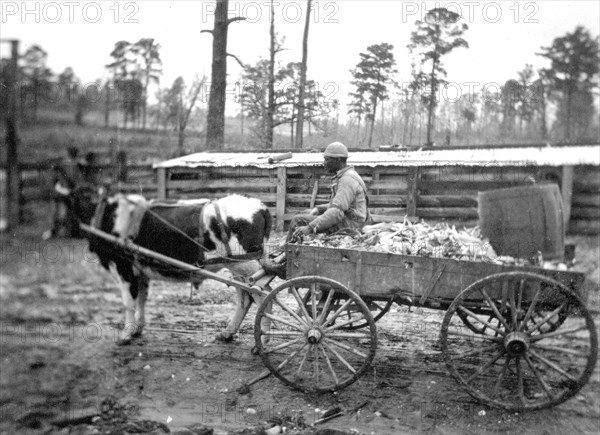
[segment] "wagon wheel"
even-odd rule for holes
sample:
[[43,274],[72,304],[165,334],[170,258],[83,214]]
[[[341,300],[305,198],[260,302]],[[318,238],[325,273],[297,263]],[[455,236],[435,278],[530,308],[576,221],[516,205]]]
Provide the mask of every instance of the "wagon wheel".
[[[441,344],[445,362],[450,372],[472,396],[490,405],[513,411],[547,408],[563,402],[573,396],[585,385],[592,373],[596,362],[598,349],[596,329],[590,314],[578,296],[558,282],[540,275],[521,272],[508,272],[490,276],[474,283],[457,296],[448,309],[444,318],[441,331]],[[470,324],[480,332],[473,334],[465,330],[459,312],[469,318]],[[489,321],[491,311],[495,320]],[[562,318],[562,322],[555,321]]]
[[[375,323],[367,306],[358,295],[334,280],[315,276],[307,276],[292,279],[283,283],[269,294],[258,308],[255,323],[255,342],[264,363],[269,370],[286,384],[306,392],[329,392],[341,389],[354,382],[368,367],[375,356],[377,339]],[[364,322],[369,327],[357,332],[343,331],[344,326],[358,321]],[[351,303],[357,307],[355,315],[350,321],[340,321],[341,316]],[[339,293],[346,301],[335,310],[330,309],[334,298]],[[269,332],[263,332],[260,327],[262,318],[270,319],[271,327]],[[311,302],[308,308],[304,302],[307,296]],[[320,299],[324,300],[321,305],[316,302]]]
[[[363,328],[368,326],[368,322],[363,319],[359,308],[353,304],[350,304],[337,319],[344,322],[354,318],[356,322],[348,323],[340,329],[345,330],[354,330]],[[374,322],[380,320],[390,309],[394,301],[392,296],[386,300],[374,300],[371,298],[362,298],[373,317]],[[329,307],[329,311],[335,311],[347,301],[347,297],[343,294],[335,294]],[[306,294],[303,299],[306,308],[310,313],[311,306],[310,295]],[[321,295],[321,298],[316,300],[317,306],[324,303],[326,295]]]

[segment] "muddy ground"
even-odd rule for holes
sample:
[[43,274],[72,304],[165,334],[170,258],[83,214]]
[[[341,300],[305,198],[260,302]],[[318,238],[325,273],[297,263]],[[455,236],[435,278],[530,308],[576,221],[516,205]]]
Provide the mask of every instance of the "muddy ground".
[[[116,336],[122,317],[120,292],[108,274],[102,270],[81,240],[40,241],[42,227],[38,222],[3,237],[0,255],[0,433],[43,434],[160,433],[207,434],[280,432],[309,434],[318,433],[386,434],[397,433],[458,433],[462,434],[501,433],[546,434],[598,433],[600,429],[600,370],[598,366],[589,383],[574,398],[550,410],[524,413],[507,412],[481,405],[464,392],[446,370],[437,342],[443,312],[395,306],[378,324],[379,344],[377,356],[369,372],[353,385],[337,393],[312,396],[292,390],[271,376],[240,392],[243,383],[265,370],[260,358],[252,355],[254,306],[233,344],[214,343],[213,336],[222,328],[233,311],[234,292],[219,283],[208,282],[196,291],[186,284],[152,282],[147,310],[147,329],[143,338],[126,347],[115,346]],[[597,314],[599,305],[598,283],[599,238],[579,237],[572,240],[577,243],[578,267],[589,276],[590,306]],[[325,412],[338,407],[345,414],[322,424],[313,425]],[[44,216],[44,204],[29,213]],[[594,314],[596,325],[600,325],[600,316]]]

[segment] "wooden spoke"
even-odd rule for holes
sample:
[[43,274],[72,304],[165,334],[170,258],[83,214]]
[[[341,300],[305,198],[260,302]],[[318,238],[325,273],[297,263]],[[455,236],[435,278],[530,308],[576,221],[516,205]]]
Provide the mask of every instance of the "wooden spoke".
[[515,360],[516,369],[517,377],[517,392],[520,404],[524,406],[525,404],[524,388],[523,381],[523,375],[520,362],[520,357],[516,355]]
[[354,354],[363,358],[367,358],[367,355],[342,343],[336,342],[338,341],[327,339],[329,338],[324,338],[323,342],[330,344],[330,345],[334,345],[338,347]]
[[317,283],[313,281],[310,288],[311,296],[312,314],[312,318],[314,322],[317,318],[317,314],[316,297],[316,289]]
[[530,337],[530,341],[532,342],[536,342],[547,338],[570,334],[582,331],[588,330],[587,326],[582,326],[577,328],[569,330],[560,331],[560,330],[555,331],[532,336]]
[[550,388],[544,380],[541,375],[527,355],[524,355],[524,358],[530,369],[534,374],[534,375],[550,399],[555,400],[556,396],[551,392]]
[[347,299],[345,303],[340,306],[336,312],[323,324],[323,326],[327,326],[327,325],[332,323],[340,314],[341,313],[353,302],[351,299]]
[[296,371],[295,377],[298,378],[299,378],[302,372],[304,366],[308,358],[309,353],[310,351],[310,347],[303,346],[303,348],[306,348],[304,355],[300,364],[297,370]]
[[315,382],[318,386],[319,382],[319,354],[318,349],[316,345],[311,345],[314,354],[313,365],[315,380]]
[[290,286],[290,291],[296,300],[302,311],[306,319],[307,319],[306,322],[308,322],[310,318],[310,316],[307,311],[303,301],[301,297],[299,295],[297,290],[295,286]]
[[[498,309],[495,303],[489,296],[483,287],[482,289],[481,287],[480,292],[484,297],[484,298],[498,319],[506,329],[506,330],[510,330],[510,329],[503,316],[498,310]],[[491,328],[496,331],[500,332],[497,328]]]
[[530,349],[529,351],[531,355],[532,356],[543,363],[550,368],[554,370],[570,380],[574,382],[578,380],[558,366],[556,364],[535,352],[534,350]]
[[538,287],[524,318],[523,322],[522,322],[520,331],[522,331],[531,317],[535,312],[535,308],[541,292],[541,289],[538,285]]
[[467,315],[475,319],[482,324],[491,329],[501,334],[504,334],[502,330],[499,329],[493,325],[489,323],[484,321],[474,313],[462,306],[460,304],[456,309],[460,310]]
[[338,353],[327,344],[323,342],[323,346],[339,360],[343,365],[347,367],[350,372],[354,374],[356,373],[356,370]]
[[303,331],[269,331],[267,332],[263,332],[262,335],[269,337],[284,337],[288,338],[295,337],[299,337],[304,336],[304,335]]
[[506,354],[506,352],[503,348],[495,357],[483,366],[480,366],[475,373],[472,374],[467,380],[467,382],[470,382],[480,375],[490,367],[494,364],[496,363],[496,361]]
[[459,355],[455,355],[450,358],[453,360],[455,360],[472,356],[476,355],[493,350],[498,349],[498,345],[496,344],[494,345],[493,345],[482,348],[475,349],[464,353]]
[[481,334],[475,335],[476,334],[470,335],[462,334],[458,333],[451,332],[447,333],[453,337],[455,337],[476,340],[489,341],[498,342],[502,341],[502,339],[495,336],[493,337],[486,335]]
[[337,324],[336,324],[325,329],[326,332],[331,332],[344,327],[345,326],[355,323],[358,321],[362,320],[360,319],[353,318],[355,319],[348,320],[344,322]]
[[303,329],[299,326],[289,321],[280,318],[269,313],[264,312],[264,316],[266,317],[273,321],[281,323],[286,325],[298,331],[303,332]]
[[265,349],[266,354],[267,353],[274,352],[288,347],[298,343],[303,340],[303,336],[298,338],[281,344],[270,349]]
[[365,333],[365,334],[358,333],[344,332],[336,331],[332,333],[327,333],[327,337],[332,338],[336,338],[355,339],[366,339],[370,337],[370,335]]
[[530,328],[526,331],[526,334],[531,335],[534,331],[539,330],[540,327],[547,323],[550,319],[558,314],[566,305],[566,303],[563,303],[557,308],[545,316],[540,323],[536,323]]
[[286,365],[301,351],[306,347],[307,343],[303,343],[305,344],[299,349],[295,351],[286,358],[283,362],[279,364],[278,369],[281,369]]
[[320,348],[326,361],[327,365],[334,380],[336,385],[340,383],[336,373],[326,352],[324,347],[321,344],[316,345]]
[[502,370],[495,383],[492,393],[493,396],[496,396],[506,373],[508,369],[511,359],[507,354],[507,358],[505,360]]
[[285,311],[293,317],[302,325],[308,327],[308,322],[303,319],[284,303],[275,298],[274,302],[278,305]]
[[557,352],[563,353],[576,356],[587,357],[589,354],[585,352],[582,352],[571,349],[560,347],[535,344],[535,348],[538,349]]
[[322,325],[325,320],[326,320],[331,302],[335,293],[336,292],[333,289],[329,290],[327,298],[323,306],[322,311],[319,317],[318,322],[319,325]]
[[518,296],[517,303],[517,309],[520,310],[521,310],[522,306],[524,289],[525,284],[526,280],[525,279],[521,279],[519,282]]
[[518,330],[517,317],[517,305],[515,299],[515,292],[510,289],[509,287],[509,300],[511,313],[512,323],[512,329],[514,330]]

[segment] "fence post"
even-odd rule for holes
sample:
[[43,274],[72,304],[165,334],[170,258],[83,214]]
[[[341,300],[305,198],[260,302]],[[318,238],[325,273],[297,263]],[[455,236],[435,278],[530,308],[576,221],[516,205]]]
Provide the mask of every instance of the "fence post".
[[115,159],[116,179],[115,181],[120,182],[127,182],[128,175],[127,156],[126,151],[121,150],[116,153]]
[[157,196],[159,200],[165,200],[167,197],[167,187],[166,185],[167,181],[167,177],[166,168],[160,166],[157,170],[157,179],[158,183],[157,190]]
[[561,192],[563,207],[563,215],[564,229],[565,233],[568,231],[571,214],[573,185],[574,170],[574,166],[563,166],[562,170],[561,185]]
[[284,220],[286,200],[286,192],[287,188],[286,183],[286,167],[277,167],[277,182],[276,205],[276,231],[283,231],[284,227]]
[[417,205],[418,193],[420,174],[420,168],[416,166],[409,166],[408,171],[408,178],[407,205],[407,216],[411,218],[417,216]]

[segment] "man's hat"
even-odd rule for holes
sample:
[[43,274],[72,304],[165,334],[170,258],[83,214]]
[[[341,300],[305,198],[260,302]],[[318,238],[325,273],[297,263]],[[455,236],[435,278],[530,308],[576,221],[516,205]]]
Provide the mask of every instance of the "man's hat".
[[324,157],[344,158],[348,158],[348,151],[345,145],[340,142],[333,142],[327,146],[324,152]]

